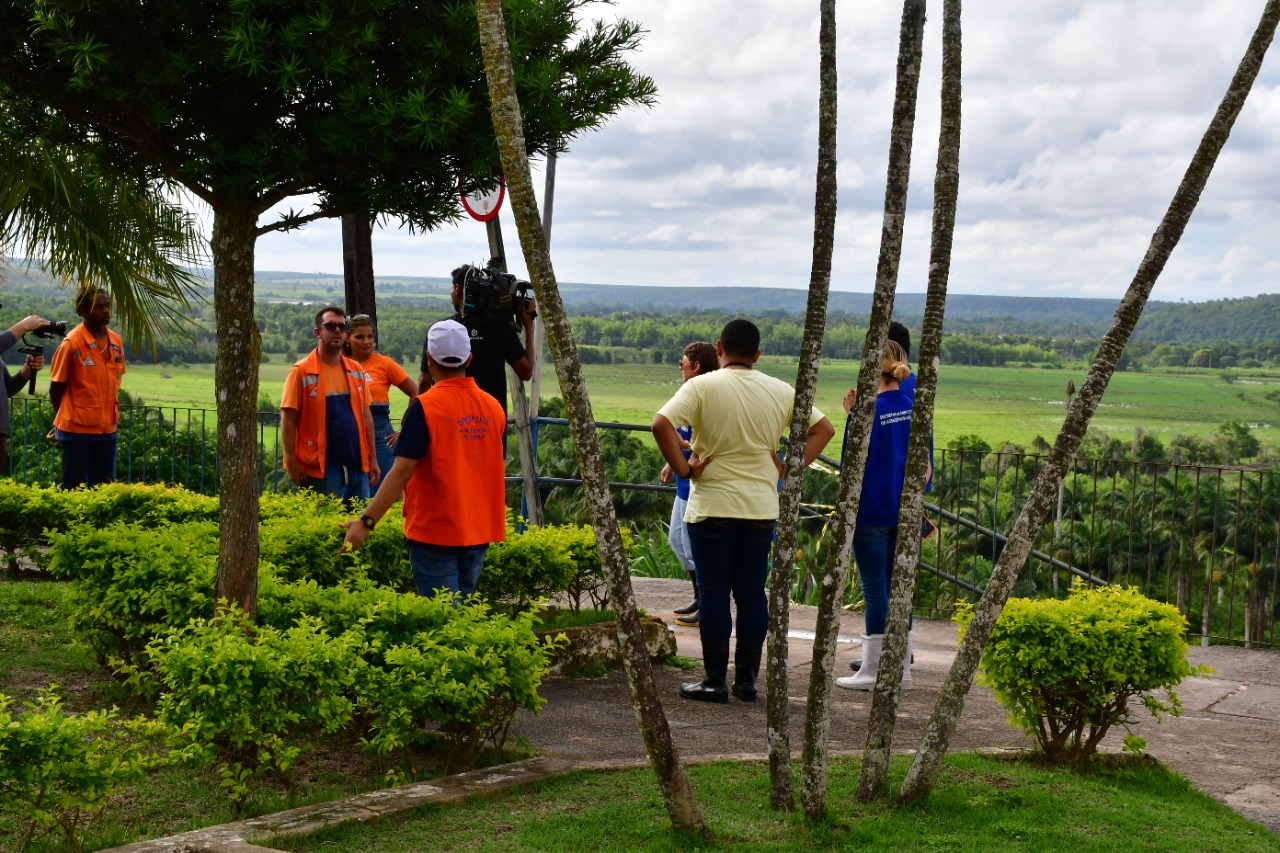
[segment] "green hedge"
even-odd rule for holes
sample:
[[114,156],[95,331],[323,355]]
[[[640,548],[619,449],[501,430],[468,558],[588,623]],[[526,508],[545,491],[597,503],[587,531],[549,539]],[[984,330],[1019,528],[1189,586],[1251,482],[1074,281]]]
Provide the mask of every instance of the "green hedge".
[[[1134,721],[1132,702],[1147,708],[1158,722],[1163,714],[1180,715],[1182,706],[1173,688],[1189,675],[1201,673],[1187,661],[1186,621],[1174,606],[1147,599],[1134,589],[1116,587],[1086,588],[1076,586],[1065,600],[1009,599],[995,626],[981,660],[980,681],[991,686],[998,700],[1009,710],[1010,721],[1034,737],[1041,750],[1052,760],[1076,762],[1089,758],[1114,724],[1128,729]],[[1141,751],[1146,741],[1130,732],[1125,739],[1125,750]],[[971,618],[973,609],[966,605],[954,617],[964,630]],[[1167,690],[1167,703],[1150,693],[1157,690]]]
[[[95,577],[93,562],[107,561],[103,531],[118,530],[125,541],[144,531],[153,535],[134,544],[121,541],[119,558],[129,564],[139,548],[163,547],[162,538],[171,535],[174,554],[159,559],[143,573],[165,571],[172,582],[180,584],[183,559],[202,584],[209,570],[208,536],[202,533],[197,544],[177,528],[190,524],[215,525],[218,521],[218,499],[163,485],[108,484],[92,490],[67,491],[0,480],[0,550],[33,554],[36,545],[49,542],[53,556],[40,557],[60,578]],[[285,581],[312,580],[322,586],[333,586],[361,576],[401,592],[414,590],[399,505],[393,507],[357,553],[343,552],[341,523],[354,515],[337,499],[301,492],[262,495],[260,502],[260,560]],[[532,528],[518,534],[510,524],[506,541],[490,545],[478,592],[489,601],[506,602],[519,611],[539,600],[565,594],[572,609],[600,606],[608,596],[595,536],[590,527],[573,525]],[[76,553],[85,541],[85,553]],[[206,609],[194,615],[212,615]]]
[[166,730],[163,725],[140,718],[121,720],[116,710],[64,715],[56,689],[51,687],[21,713],[11,713],[12,700],[0,693],[0,808],[17,816],[23,832],[14,849],[23,850],[34,837],[61,828],[67,849],[80,850],[78,841],[88,823],[101,814],[106,802],[120,784],[141,778],[148,769],[168,761],[168,757],[157,745]]

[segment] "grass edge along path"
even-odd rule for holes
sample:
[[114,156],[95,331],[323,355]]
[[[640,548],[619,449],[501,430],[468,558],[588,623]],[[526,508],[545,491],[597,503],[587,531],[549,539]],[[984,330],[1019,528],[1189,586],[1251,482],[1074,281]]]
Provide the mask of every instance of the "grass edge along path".
[[[1129,853],[1140,851],[1275,851],[1278,837],[1194,789],[1187,780],[1149,757],[1110,756],[1079,769],[1048,766],[1028,754],[955,753],[949,756],[939,785],[924,806],[892,809],[883,804],[861,805],[854,796],[860,759],[847,755],[833,762],[830,802],[836,805],[829,821],[808,825],[798,816],[769,810],[767,765],[761,761],[720,760],[691,767],[691,777],[716,837],[707,842],[672,833],[647,767],[613,772],[581,771],[520,785],[518,789],[451,805],[428,804],[369,824],[347,823],[308,835],[259,841],[289,851],[507,851],[512,850],[617,851],[737,850],[982,851],[1060,850]],[[896,757],[891,773],[895,787],[906,768],[906,757]]]

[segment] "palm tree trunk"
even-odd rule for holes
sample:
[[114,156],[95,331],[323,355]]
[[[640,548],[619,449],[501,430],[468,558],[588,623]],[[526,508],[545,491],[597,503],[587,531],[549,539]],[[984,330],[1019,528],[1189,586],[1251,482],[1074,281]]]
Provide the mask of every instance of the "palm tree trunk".
[[925,0],[905,0],[901,26],[896,90],[885,196],[885,209],[872,309],[843,458],[831,548],[826,572],[822,582],[805,721],[800,798],[806,816],[817,820],[826,809],[831,701],[836,638],[839,626],[840,602],[844,592],[881,367],[882,354],[892,313],[901,253],[910,166],[910,159],[925,17]]
[[820,0],[819,68],[820,72],[818,146],[815,198],[814,237],[806,318],[795,389],[795,399],[777,529],[770,594],[769,653],[767,667],[767,726],[770,755],[770,804],[775,808],[790,811],[794,808],[790,747],[789,682],[788,673],[790,584],[794,573],[798,514],[800,505],[804,454],[809,419],[814,399],[826,321],[837,207],[837,92],[835,0]]
[[218,447],[220,536],[218,570],[214,597],[234,603],[252,618],[255,614],[257,589],[259,464],[256,437],[256,411],[261,343],[254,317],[254,255],[257,215],[250,205],[233,200],[215,206],[213,242],[215,319],[218,332],[215,371]]
[[1000,557],[942,689],[898,799],[904,802],[919,802],[927,797],[940,772],[941,764],[964,707],[965,699],[985,645],[1037,534],[1049,517],[1054,492],[1079,444],[1154,285],[1179,240],[1255,80],[1280,18],[1280,0],[1268,0],[1257,28],[1224,97],[1205,134],[1166,213],[1159,226],[1101,344],[1088,375],[1060,431],[1049,458],[1029,496]]
[[601,457],[597,433],[578,354],[554,275],[529,170],[521,118],[500,0],[478,0],[476,5],[494,126],[524,256],[542,313],[583,480],[583,488],[593,520],[601,562],[609,577],[611,603],[617,619],[620,644],[632,699],[650,761],[656,773],[671,820],[677,830],[708,834],[696,798],[675,746],[658,696],[630,581],[625,553]]
[[919,559],[920,539],[915,533],[923,511],[923,491],[927,477],[937,379],[958,192],[961,115],[961,0],[945,0],[943,7],[943,56],[940,137],[934,189],[934,211],[928,287],[918,359],[919,369],[914,400],[906,470],[897,541],[887,626],[873,698],[857,794],[863,802],[884,795],[901,681],[903,676],[915,575]]

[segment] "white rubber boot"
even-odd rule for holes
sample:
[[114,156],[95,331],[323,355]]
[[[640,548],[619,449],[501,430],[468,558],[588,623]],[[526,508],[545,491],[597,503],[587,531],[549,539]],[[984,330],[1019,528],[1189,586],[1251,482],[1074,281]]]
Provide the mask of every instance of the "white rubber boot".
[[856,674],[835,679],[835,684],[842,688],[858,690],[873,690],[878,673],[879,661],[883,646],[884,634],[864,636],[862,645],[863,653],[861,666]]

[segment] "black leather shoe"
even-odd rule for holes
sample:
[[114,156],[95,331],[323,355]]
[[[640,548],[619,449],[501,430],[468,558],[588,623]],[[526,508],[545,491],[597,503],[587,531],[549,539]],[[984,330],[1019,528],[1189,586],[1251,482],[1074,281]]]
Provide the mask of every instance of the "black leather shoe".
[[731,688],[732,695],[742,701],[747,702],[753,702],[757,700],[758,696],[758,691],[755,682],[749,682],[747,683],[735,683]]
[[723,682],[715,684],[705,681],[686,683],[681,687],[679,692],[682,697],[693,700],[717,703],[727,703],[729,694]]
[[699,614],[696,610],[691,613],[679,616],[675,619],[675,623],[680,626],[694,628],[700,627]]
[[678,616],[686,615],[696,613],[699,608],[699,601],[696,597],[687,605],[673,610],[673,613]]

